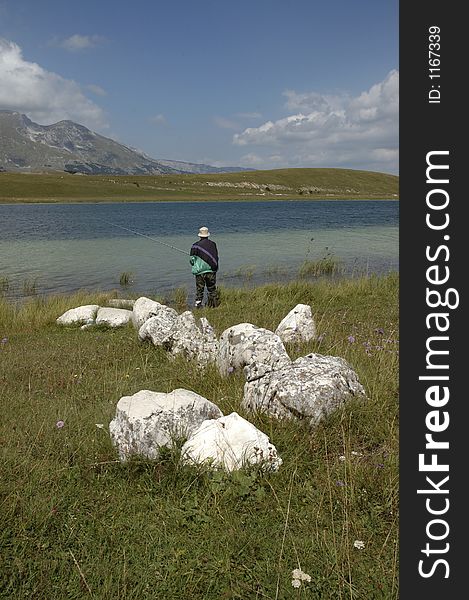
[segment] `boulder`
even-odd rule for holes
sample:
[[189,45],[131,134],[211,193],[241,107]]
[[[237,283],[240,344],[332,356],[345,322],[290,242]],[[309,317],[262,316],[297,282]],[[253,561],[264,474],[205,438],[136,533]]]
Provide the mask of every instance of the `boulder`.
[[153,316],[157,316],[159,310],[163,305],[157,302],[146,297],[139,297],[135,302],[133,306],[133,310],[132,321],[136,329],[139,330],[143,323]]
[[186,311],[177,317],[169,333],[163,342],[163,345],[173,356],[182,355],[189,360],[194,359],[202,366],[215,361],[218,353],[218,342],[214,333],[213,329],[206,318],[200,319],[200,327],[198,326],[195,318],[191,311]]
[[249,323],[241,323],[225,330],[220,337],[217,364],[220,373],[225,376],[233,370],[243,368],[250,365],[256,365],[249,372],[245,371],[246,376],[253,379],[261,377],[269,372],[290,365],[291,361],[279,336],[269,330],[261,328]]
[[86,325],[94,323],[99,307],[98,305],[85,305],[70,309],[57,318],[56,323],[60,325]]
[[314,426],[324,417],[328,415],[341,406],[353,396],[365,396],[365,391],[352,367],[341,357],[327,356],[312,353],[304,357],[299,358],[283,369],[271,372],[261,379],[246,382],[244,389],[244,395],[242,405],[247,410],[264,412],[278,418],[293,418],[307,421]]
[[215,362],[218,354],[219,344],[214,330],[207,318],[201,316],[199,326],[201,333],[201,340],[202,344],[198,356],[198,361],[205,364],[209,362]]
[[162,446],[170,446],[178,439],[185,439],[198,428],[203,421],[219,417],[223,414],[217,406],[205,398],[191,391],[183,389],[177,389],[169,393],[162,393],[146,390],[142,390],[131,396],[125,396],[120,399],[117,405],[115,418],[110,422],[109,429],[113,444],[118,448],[120,460],[124,461],[131,455],[139,455],[152,459],[158,458],[159,450]]
[[151,317],[143,323],[138,332],[138,338],[142,341],[149,339],[156,346],[162,345],[164,340],[171,330],[178,316],[177,311],[164,305],[160,305],[156,308],[157,314]]
[[205,421],[192,434],[183,446],[181,452],[181,459],[184,464],[207,464],[215,468],[222,468],[228,471],[237,470],[247,465],[262,464],[264,470],[276,471],[282,463],[276,449],[269,441],[268,436],[234,412],[227,416]]
[[274,332],[281,338],[284,343],[289,343],[306,342],[316,338],[316,328],[310,305],[301,304],[297,304],[284,318],[280,323]]
[[135,303],[135,300],[129,299],[110,299],[106,302],[108,303],[109,307],[117,308],[121,308],[125,309],[132,310]]
[[131,310],[116,308],[101,307],[98,310],[95,321],[96,325],[103,325],[114,328],[115,327],[120,327],[128,324],[131,320],[132,314],[133,314]]

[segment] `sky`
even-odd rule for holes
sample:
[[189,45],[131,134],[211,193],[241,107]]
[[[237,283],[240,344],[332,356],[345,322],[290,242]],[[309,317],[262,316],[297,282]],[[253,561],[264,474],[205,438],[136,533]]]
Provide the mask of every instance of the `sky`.
[[324,167],[362,169],[398,174],[398,0],[197,0],[165,0],[79,0],[0,0],[0,109],[18,110],[43,126],[68,118],[158,159],[180,160],[217,166],[237,166],[260,169],[296,167]]

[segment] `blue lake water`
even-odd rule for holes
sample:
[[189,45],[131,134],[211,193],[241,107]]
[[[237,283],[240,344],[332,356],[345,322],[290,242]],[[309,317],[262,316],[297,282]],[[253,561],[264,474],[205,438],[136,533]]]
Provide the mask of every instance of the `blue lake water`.
[[0,205],[0,282],[6,278],[9,282],[8,295],[18,296],[33,282],[38,293],[70,292],[80,289],[120,289],[120,275],[124,272],[132,273],[133,284],[127,289],[144,293],[165,293],[176,287],[186,286],[190,293],[194,286],[187,255],[161,244],[119,228],[124,227],[188,252],[200,226],[208,226],[219,249],[220,261],[219,282],[225,285],[253,284],[294,277],[305,259],[318,260],[329,253],[339,259],[346,275],[366,273],[384,273],[398,270],[399,203],[395,201],[355,201],[204,202],[47,204]]

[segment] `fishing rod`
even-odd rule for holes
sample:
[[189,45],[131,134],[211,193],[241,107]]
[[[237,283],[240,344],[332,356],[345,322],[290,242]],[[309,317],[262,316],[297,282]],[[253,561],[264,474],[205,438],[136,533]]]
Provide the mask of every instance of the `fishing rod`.
[[104,222],[115,227],[117,227],[135,234],[166,246],[177,251],[190,256],[190,253],[173,246],[162,241],[152,237],[122,226],[105,220],[97,217],[95,217],[96,219]]

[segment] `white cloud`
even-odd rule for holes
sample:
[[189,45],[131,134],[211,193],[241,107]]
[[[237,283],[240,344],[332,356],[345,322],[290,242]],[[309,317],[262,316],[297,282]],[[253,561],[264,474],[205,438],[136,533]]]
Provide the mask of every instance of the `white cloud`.
[[72,36],[62,39],[56,37],[51,40],[50,45],[57,46],[72,52],[75,52],[93,48],[103,43],[105,39],[101,36],[97,35],[89,35],[73,34]]
[[0,106],[5,109],[13,110],[27,114],[33,120],[44,125],[53,123],[63,119],[71,119],[94,129],[105,129],[107,125],[103,110],[84,95],[80,87],[75,81],[66,79],[55,73],[46,70],[36,63],[30,62],[24,59],[20,48],[16,43],[0,38]]
[[107,96],[107,92],[101,86],[94,84],[89,84],[85,87],[94,94],[102,97]]
[[284,158],[280,155],[273,154],[268,156],[261,156],[254,153],[249,153],[240,157],[239,162],[241,165],[256,168],[262,168],[266,166],[266,162],[270,167],[276,166],[280,168],[283,164]]
[[[291,90],[285,92],[287,110],[296,112],[276,121],[267,121],[258,127],[246,129],[233,137],[234,144],[240,146],[256,146],[256,157],[264,156],[265,166],[270,166],[269,156],[273,152],[278,156],[283,156],[285,166],[315,166],[332,167],[337,166],[394,172],[398,169],[398,98],[399,72],[393,69],[382,82],[374,85],[368,90],[355,97],[345,95],[329,96],[313,92],[300,94]],[[261,149],[266,149],[268,154],[262,154]]]
[[163,114],[158,114],[149,118],[149,121],[154,124],[157,125],[164,125],[168,122]]
[[260,119],[262,115],[256,112],[238,112],[228,118],[220,116],[214,116],[213,121],[216,126],[222,129],[238,130],[243,126],[242,122],[247,120]]
[[240,118],[243,119],[257,119],[262,117],[261,113],[257,112],[240,112],[235,114],[235,116]]
[[287,99],[285,105],[288,110],[295,111],[309,112],[318,111],[325,111],[340,110],[348,98],[345,96],[340,96],[324,95],[315,92],[305,93],[298,93],[293,90],[286,90],[283,94]]
[[213,121],[217,127],[224,129],[230,129],[234,130],[238,129],[238,124],[234,121],[233,120],[218,116],[214,116]]

